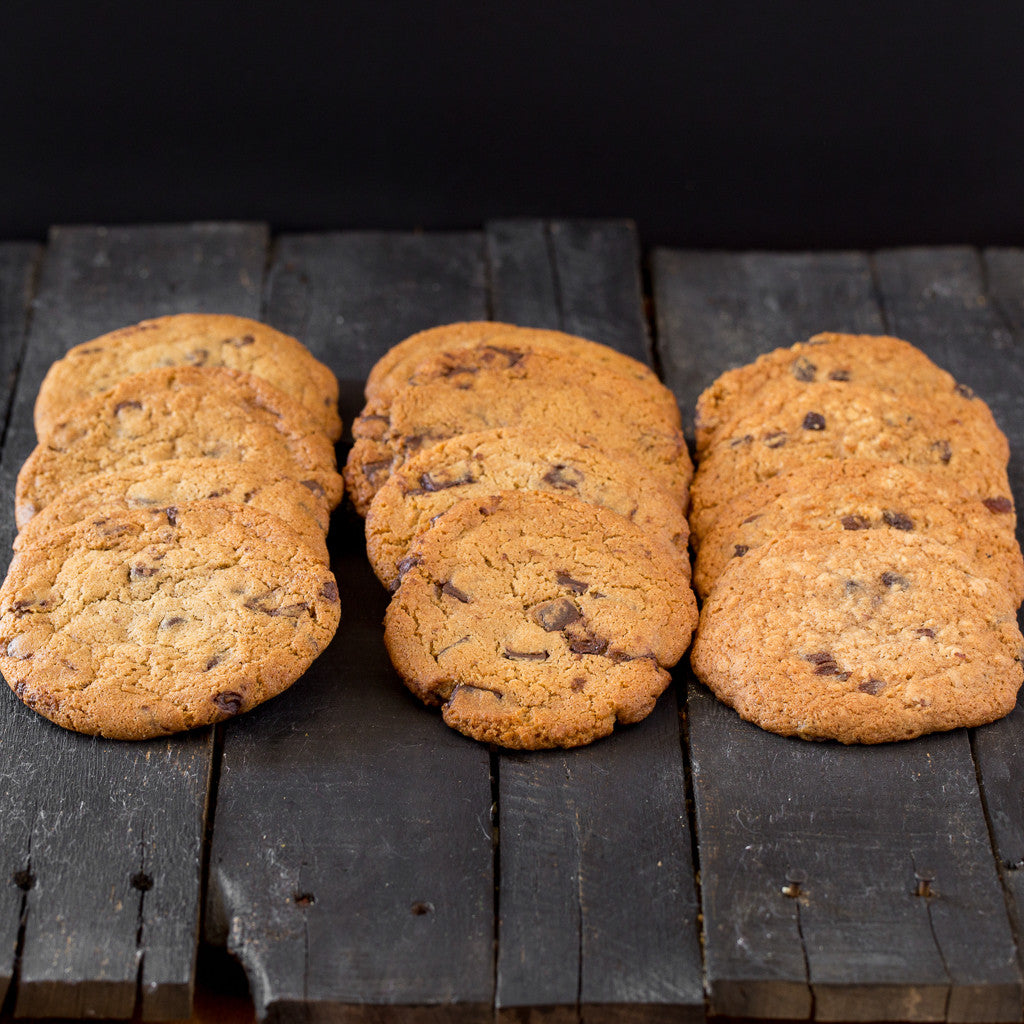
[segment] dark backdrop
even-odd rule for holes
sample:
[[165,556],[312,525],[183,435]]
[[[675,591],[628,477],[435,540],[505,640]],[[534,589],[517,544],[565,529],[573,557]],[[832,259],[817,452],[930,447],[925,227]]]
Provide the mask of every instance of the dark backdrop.
[[435,2],[243,3],[53,3],[3,0],[0,14],[0,238],[41,237],[49,224],[239,218],[267,220],[279,230],[363,227],[454,228],[508,216],[628,216],[637,220],[644,245],[804,247],[956,242],[1024,244],[1024,3],[982,0],[855,2],[836,0],[680,3]]

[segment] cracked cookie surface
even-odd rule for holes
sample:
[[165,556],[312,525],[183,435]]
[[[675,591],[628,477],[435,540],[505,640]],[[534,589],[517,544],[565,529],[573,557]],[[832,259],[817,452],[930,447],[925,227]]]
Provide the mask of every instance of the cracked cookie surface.
[[698,398],[696,408],[696,450],[700,456],[726,431],[731,420],[744,414],[751,402],[757,402],[760,390],[768,383],[784,381],[794,398],[810,396],[823,383],[849,383],[902,394],[912,393],[926,396],[955,390],[958,386],[954,378],[914,346],[904,340],[888,336],[856,335],[828,332],[818,334],[804,342],[762,354],[754,362],[722,373]]
[[892,393],[850,383],[827,381],[810,394],[793,397],[787,382],[766,384],[745,414],[730,421],[729,428],[700,460],[691,490],[690,528],[697,542],[702,541],[722,508],[746,490],[784,470],[814,461],[856,458],[893,462],[936,472],[954,479],[981,500],[1012,500],[1006,469],[1009,453],[1008,444],[984,401],[953,392],[928,396]]
[[1024,596],[1024,561],[1015,535],[1016,517],[1012,501],[1002,497],[982,501],[948,477],[897,464],[854,459],[809,464],[783,472],[748,490],[725,507],[701,543],[694,564],[694,582],[699,594],[706,595],[729,563],[752,552],[778,534],[799,529],[822,531],[896,530],[926,535],[963,551],[979,575],[988,575],[1006,589],[1018,604]]
[[354,442],[345,469],[346,486],[353,504],[362,516],[392,470],[418,451],[458,434],[502,427],[545,430],[553,427],[583,444],[603,450],[608,456],[628,455],[639,460],[656,483],[685,505],[692,467],[681,430],[643,386],[590,360],[547,351],[481,345],[443,354],[419,364],[411,381],[389,400],[371,399],[353,425]]
[[366,519],[367,555],[379,579],[389,588],[397,583],[401,563],[415,539],[430,527],[432,520],[461,499],[482,497],[505,490],[536,490],[566,494],[624,515],[647,532],[664,537],[686,559],[688,547],[688,526],[680,504],[650,481],[638,461],[625,456],[613,460],[597,449],[585,447],[556,432],[498,429],[454,436],[413,456],[390,475],[371,503]]
[[329,512],[325,500],[311,489],[312,480],[305,485],[280,474],[280,468],[260,461],[234,462],[224,459],[189,458],[167,460],[92,477],[64,492],[30,520],[15,539],[14,548],[43,543],[46,535],[87,518],[102,504],[129,508],[160,508],[194,501],[218,499],[251,506],[277,515],[292,527],[326,565],[329,561],[325,537],[329,523]]
[[670,679],[668,670],[686,649],[696,621],[696,606],[687,573],[674,550],[615,512],[557,494],[522,491],[457,503],[417,540],[385,617],[385,641],[392,661],[409,688],[427,704],[441,704],[445,723],[474,738],[518,749],[579,746],[611,733],[616,722],[637,722],[649,713]]
[[340,501],[344,487],[336,468],[334,448],[304,407],[265,381],[243,372],[219,367],[171,367],[146,371],[126,378],[109,390],[72,406],[31,454],[18,474],[16,489],[16,521],[19,528],[68,487],[93,475],[174,458],[197,457],[273,463],[281,474],[317,487],[331,509]]
[[79,523],[50,535],[40,547],[25,547],[15,555],[0,594],[0,670],[18,698],[51,721],[75,731],[121,739],[142,739],[209,724],[248,710],[288,688],[330,642],[339,621],[339,593],[332,573],[282,520],[270,513],[217,500],[153,510],[103,509]]
[[146,320],[114,331],[71,348],[64,357],[53,363],[42,383],[35,406],[35,424],[38,437],[42,440],[64,416],[69,406],[111,388],[126,376],[146,370],[173,365],[222,366],[250,373],[265,380],[305,406],[332,442],[341,437],[342,426],[338,412],[338,384],[333,372],[296,339],[258,321],[238,316],[218,314],[177,314]]
[[770,731],[812,739],[834,739],[846,743],[871,743],[908,739],[931,732],[991,722],[1012,710],[1022,678],[1022,640],[1012,597],[991,579],[976,575],[962,553],[929,537],[897,531],[868,531],[784,534],[728,566],[702,608],[699,628],[690,657],[696,676],[744,718]]
[[673,397],[647,365],[608,346],[574,335],[555,330],[522,327],[495,321],[468,321],[437,326],[410,336],[390,349],[371,369],[365,385],[365,398],[387,402],[413,379],[420,364],[447,353],[483,345],[499,350],[503,348],[544,350],[551,354],[583,359],[628,378],[641,387],[676,425],[681,427],[681,414]]

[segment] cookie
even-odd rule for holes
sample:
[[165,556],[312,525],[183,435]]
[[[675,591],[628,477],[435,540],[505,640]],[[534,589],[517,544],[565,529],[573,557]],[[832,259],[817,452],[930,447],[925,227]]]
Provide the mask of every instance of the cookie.
[[120,739],[143,739],[210,724],[248,710],[288,688],[327,646],[339,622],[339,593],[333,576],[322,562],[280,518],[264,511],[214,500],[160,510],[110,509],[49,535],[44,545],[23,547],[15,556],[0,592],[0,670],[19,700],[52,721],[74,731]]
[[746,415],[732,420],[728,431],[701,458],[691,491],[690,528],[699,544],[722,508],[744,491],[784,470],[815,461],[857,457],[898,463],[936,472],[953,479],[979,499],[999,502],[1012,501],[1007,475],[1008,445],[984,401],[952,392],[927,397],[889,392],[850,383],[830,381],[819,385],[812,396],[794,398],[785,385],[765,384]]
[[316,359],[301,342],[260,322],[237,316],[214,314],[181,314],[150,319],[122,328],[76,346],[50,367],[38,394],[34,412],[37,435],[42,440],[64,417],[68,407],[113,387],[126,376],[154,368],[179,365],[228,367],[261,377],[305,407],[333,443],[341,436],[342,426],[338,412],[338,383],[332,371]]
[[789,384],[795,397],[804,397],[825,382],[844,382],[896,393],[926,395],[954,390],[958,386],[954,378],[908,342],[893,337],[834,333],[821,333],[804,342],[763,354],[752,363],[728,371],[717,378],[698,398],[696,408],[696,449],[699,457],[710,447],[732,419],[744,414],[765,384],[784,381]]
[[608,346],[556,330],[528,328],[492,321],[470,321],[438,326],[415,334],[391,348],[370,371],[365,387],[366,400],[388,401],[413,378],[419,365],[447,353],[452,354],[462,349],[484,346],[498,350],[543,350],[552,355],[581,359],[628,378],[649,394],[650,399],[659,405],[676,426],[681,426],[680,412],[674,398],[647,365]]
[[651,401],[647,389],[590,361],[540,350],[479,346],[436,357],[419,365],[413,379],[388,402],[372,399],[353,425],[354,442],[345,469],[346,485],[355,508],[364,516],[372,498],[391,472],[415,452],[458,434],[502,427],[547,431],[555,429],[614,458],[628,453],[640,461],[654,482],[684,504],[693,469],[681,430],[665,416],[661,404]]
[[518,749],[578,746],[609,734],[617,722],[635,722],[648,715],[670,678],[668,670],[686,650],[696,619],[695,601],[676,551],[615,512],[559,494],[519,491],[457,503],[415,542],[385,618],[385,641],[393,663],[412,692],[429,705],[441,705],[445,723],[476,739]]
[[15,539],[14,550],[43,543],[46,535],[90,517],[99,506],[121,506],[127,508],[162,508],[202,500],[219,499],[246,505],[276,514],[292,527],[325,564],[329,561],[325,538],[329,522],[329,511],[323,498],[296,480],[282,476],[275,466],[257,461],[233,462],[223,459],[190,458],[167,460],[91,477],[65,491],[29,521]]
[[728,565],[704,605],[690,660],[697,677],[744,718],[772,732],[810,739],[833,739],[845,743],[874,743],[906,739],[936,731],[983,724],[1009,713],[1022,679],[1021,659],[1024,642],[1017,627],[1014,600],[994,581],[977,575],[962,553],[929,537],[897,531],[868,530],[786,534]]
[[18,474],[16,489],[16,521],[19,528],[69,487],[95,475],[170,459],[197,457],[235,461],[258,461],[272,464],[278,474],[304,482],[332,508],[340,501],[344,487],[336,469],[334,448],[305,409],[282,392],[252,375],[225,368],[167,367],[133,375],[111,389],[71,407],[34,450]]
[[1024,597],[1024,561],[1015,535],[1016,517],[1012,502],[1004,498],[980,500],[950,478],[898,464],[854,459],[811,463],[785,471],[753,487],[728,504],[703,539],[694,563],[694,583],[700,596],[706,596],[727,565],[735,558],[744,557],[777,535],[794,530],[836,531],[893,530],[923,534],[962,550],[976,574],[989,576],[1006,589],[1018,604]]
[[429,527],[434,519],[457,502],[509,490],[536,490],[563,493],[610,509],[632,520],[647,533],[664,537],[687,560],[687,522],[679,503],[651,483],[640,464],[626,456],[612,460],[594,447],[585,447],[558,433],[498,429],[454,436],[415,455],[396,470],[377,493],[368,510],[365,525],[368,557],[379,579],[390,588],[397,583],[400,565],[414,540]]

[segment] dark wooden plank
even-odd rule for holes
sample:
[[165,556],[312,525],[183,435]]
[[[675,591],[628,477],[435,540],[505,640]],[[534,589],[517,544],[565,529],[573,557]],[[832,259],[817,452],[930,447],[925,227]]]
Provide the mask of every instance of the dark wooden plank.
[[[208,730],[166,740],[132,744],[86,738],[57,728],[22,706],[4,687],[0,700],[0,835],[18,835],[19,877],[26,888],[14,1007],[20,1016],[130,1016],[136,1009],[145,1020],[181,1017],[190,1013],[198,925],[204,812],[211,770],[212,733]],[[200,309],[256,314],[267,237],[262,227],[242,225],[192,226],[152,228],[71,228],[52,231],[41,273],[25,356],[17,384],[0,469],[5,494],[12,495],[16,471],[35,443],[31,417],[35,394],[49,363],[73,344],[117,326],[162,313]],[[15,534],[11,500],[0,510],[0,531],[7,546]]]
[[[329,542],[342,600],[341,626],[332,644],[291,692],[226,727],[210,869],[211,935],[221,934],[248,974],[258,1014],[273,1020],[390,1019],[464,1020],[490,1017],[493,994],[493,869],[490,768],[487,748],[459,736],[409,694],[393,671],[383,646],[382,618],[388,597],[367,565],[361,519],[345,509],[335,515]],[[269,279],[265,319],[299,336],[342,377],[346,423],[359,410],[362,382],[372,363],[402,336],[437,323],[487,316],[483,240],[480,234],[422,235],[356,233],[281,238]]]
[[[6,416],[25,342],[34,275],[41,255],[41,246],[29,243],[0,243],[0,413],[0,421],[6,429]],[[25,899],[24,895],[27,878],[23,874],[28,846],[28,824],[21,815],[8,813],[10,793],[0,789],[0,822],[4,825],[0,847],[0,1006],[4,1001],[13,976]]]
[[[704,916],[706,968],[711,1010],[728,1015],[848,1020],[852,1019],[1019,1020],[1022,986],[1009,924],[998,883],[966,732],[961,731],[882,748],[846,748],[777,737],[745,724],[691,679],[687,699]],[[653,258],[661,362],[684,407],[692,410],[698,394],[720,371],[822,329],[877,331],[893,325],[887,300],[884,320],[875,301],[870,261],[863,255],[694,254],[662,251]],[[935,871],[934,896],[915,897],[915,872]],[[804,878],[797,893],[790,877]]]
[[[532,1008],[545,1007],[545,1020],[696,1019],[704,1017],[696,900],[675,689],[664,695],[651,718],[600,743],[576,751],[499,755],[495,771],[499,781],[500,917],[496,1003],[501,1019],[518,1019]],[[648,340],[641,299],[637,241],[632,226],[621,222],[496,222],[487,228],[495,316],[515,322],[551,327],[594,338],[646,360]]]
[[[875,258],[880,293],[893,331],[915,340],[919,335],[928,351],[962,381],[973,387],[988,403],[1011,444],[1010,479],[1018,504],[1024,491],[1024,252],[1018,249],[989,250],[981,254],[970,248],[906,249],[878,253]],[[1024,912],[1024,794],[1021,781],[1024,776],[1024,703],[1022,699],[1009,717],[972,732],[971,739],[996,855],[996,864],[1003,880],[1020,953]],[[1018,523],[1018,537],[1024,537],[1024,524]]]

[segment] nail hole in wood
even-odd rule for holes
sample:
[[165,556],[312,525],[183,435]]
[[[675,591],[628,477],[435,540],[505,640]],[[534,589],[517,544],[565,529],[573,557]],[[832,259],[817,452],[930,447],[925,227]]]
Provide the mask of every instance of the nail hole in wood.
[[309,892],[295,892],[292,897],[293,901],[297,906],[306,907],[313,905],[315,902],[315,897],[313,893]]
[[431,913],[433,912],[434,908],[433,904],[429,902],[416,901],[411,906],[411,913],[416,916],[420,916]]
[[798,869],[790,869],[786,875],[786,884],[782,888],[782,894],[790,898],[797,898],[801,893],[802,889],[802,885],[806,879],[806,873]]
[[154,884],[152,876],[143,872],[138,872],[132,876],[130,880],[132,887],[142,892],[146,892],[152,889]]
[[12,881],[17,887],[23,891],[27,891],[33,888],[35,884],[35,877],[28,869],[16,871],[12,876]]
[[915,888],[915,895],[919,897],[930,897],[935,895],[932,885],[935,878],[935,872],[930,869],[920,869],[915,872],[916,887]]

